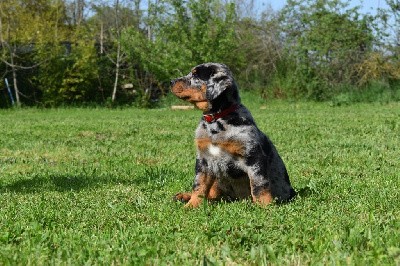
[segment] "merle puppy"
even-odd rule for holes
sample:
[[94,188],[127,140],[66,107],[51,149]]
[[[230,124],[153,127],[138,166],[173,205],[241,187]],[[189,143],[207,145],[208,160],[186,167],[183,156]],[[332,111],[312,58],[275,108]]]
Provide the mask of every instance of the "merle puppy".
[[194,185],[191,193],[179,193],[175,195],[175,199],[186,203],[185,207],[198,207],[204,197],[209,200],[237,200],[251,197],[254,202],[262,205],[266,205],[274,201],[281,202],[287,201],[294,197],[296,193],[292,187],[284,164],[275,147],[268,137],[259,130],[252,116],[247,108],[241,104],[238,89],[231,72],[226,65],[215,63],[207,63],[195,66],[188,75],[171,81],[172,91],[176,96],[195,105],[199,109],[203,111],[203,115],[195,133],[195,142],[197,150]]

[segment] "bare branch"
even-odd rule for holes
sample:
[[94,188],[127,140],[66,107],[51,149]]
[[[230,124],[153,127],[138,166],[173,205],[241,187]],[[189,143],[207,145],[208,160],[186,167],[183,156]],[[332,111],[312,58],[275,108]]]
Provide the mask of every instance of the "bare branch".
[[11,63],[3,59],[1,59],[2,62],[8,66],[12,68],[16,68],[26,70],[32,69],[37,67],[43,63],[47,61],[47,60],[27,67],[28,66],[22,66],[14,64]]

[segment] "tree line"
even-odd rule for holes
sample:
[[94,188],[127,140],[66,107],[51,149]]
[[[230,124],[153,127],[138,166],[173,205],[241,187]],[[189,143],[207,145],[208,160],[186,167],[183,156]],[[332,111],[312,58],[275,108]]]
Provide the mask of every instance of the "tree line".
[[167,93],[170,79],[188,73],[192,67],[200,63],[213,61],[228,64],[242,89],[253,90],[267,98],[289,98],[319,100],[360,98],[369,96],[374,99],[378,93],[391,100],[400,100],[400,0],[385,0],[387,8],[382,8],[371,14],[361,13],[361,7],[351,7],[349,0],[289,0],[281,10],[276,11],[266,5],[262,11],[253,1],[235,0],[117,0],[92,1],[88,0],[2,0],[0,6],[0,107],[27,105],[51,106],[93,104],[136,104],[142,106],[150,106]]

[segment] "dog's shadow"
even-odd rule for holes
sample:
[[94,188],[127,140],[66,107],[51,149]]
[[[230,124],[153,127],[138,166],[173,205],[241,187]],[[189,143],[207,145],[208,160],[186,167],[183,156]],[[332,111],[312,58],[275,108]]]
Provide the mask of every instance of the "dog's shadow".
[[0,194],[9,192],[16,193],[26,194],[41,193],[45,191],[50,192],[54,191],[58,192],[79,191],[87,189],[94,189],[105,186],[114,185],[131,185],[133,184],[157,190],[162,188],[167,183],[176,175],[174,171],[158,167],[152,167],[143,169],[143,173],[135,176],[123,177],[105,173],[74,173],[36,174],[26,178],[7,182],[0,179]]
[[45,191],[54,191],[61,192],[76,191],[80,191],[86,189],[97,188],[109,184],[116,184],[128,183],[128,180],[116,180],[111,177],[101,176],[90,176],[83,174],[53,174],[55,175],[43,176],[35,176],[31,178],[14,181],[13,183],[5,184],[0,184],[0,194],[3,193],[9,192],[25,194],[41,193]]
[[77,175],[52,175],[47,177],[43,176],[37,176],[30,178],[26,179],[18,180],[10,184],[0,185],[0,192],[12,192],[26,194],[41,192],[46,191],[79,191],[86,188],[93,186],[97,186],[98,182],[94,182],[95,178],[88,178],[83,176]]

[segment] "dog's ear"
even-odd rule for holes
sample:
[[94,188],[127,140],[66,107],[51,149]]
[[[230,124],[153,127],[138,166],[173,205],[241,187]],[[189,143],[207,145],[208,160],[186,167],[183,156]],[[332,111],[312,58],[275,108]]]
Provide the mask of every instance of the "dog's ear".
[[213,73],[207,81],[207,84],[206,97],[208,101],[211,101],[215,99],[224,92],[224,91],[232,86],[234,86],[234,82],[230,73],[229,70],[216,66],[211,67],[214,69],[212,73]]

